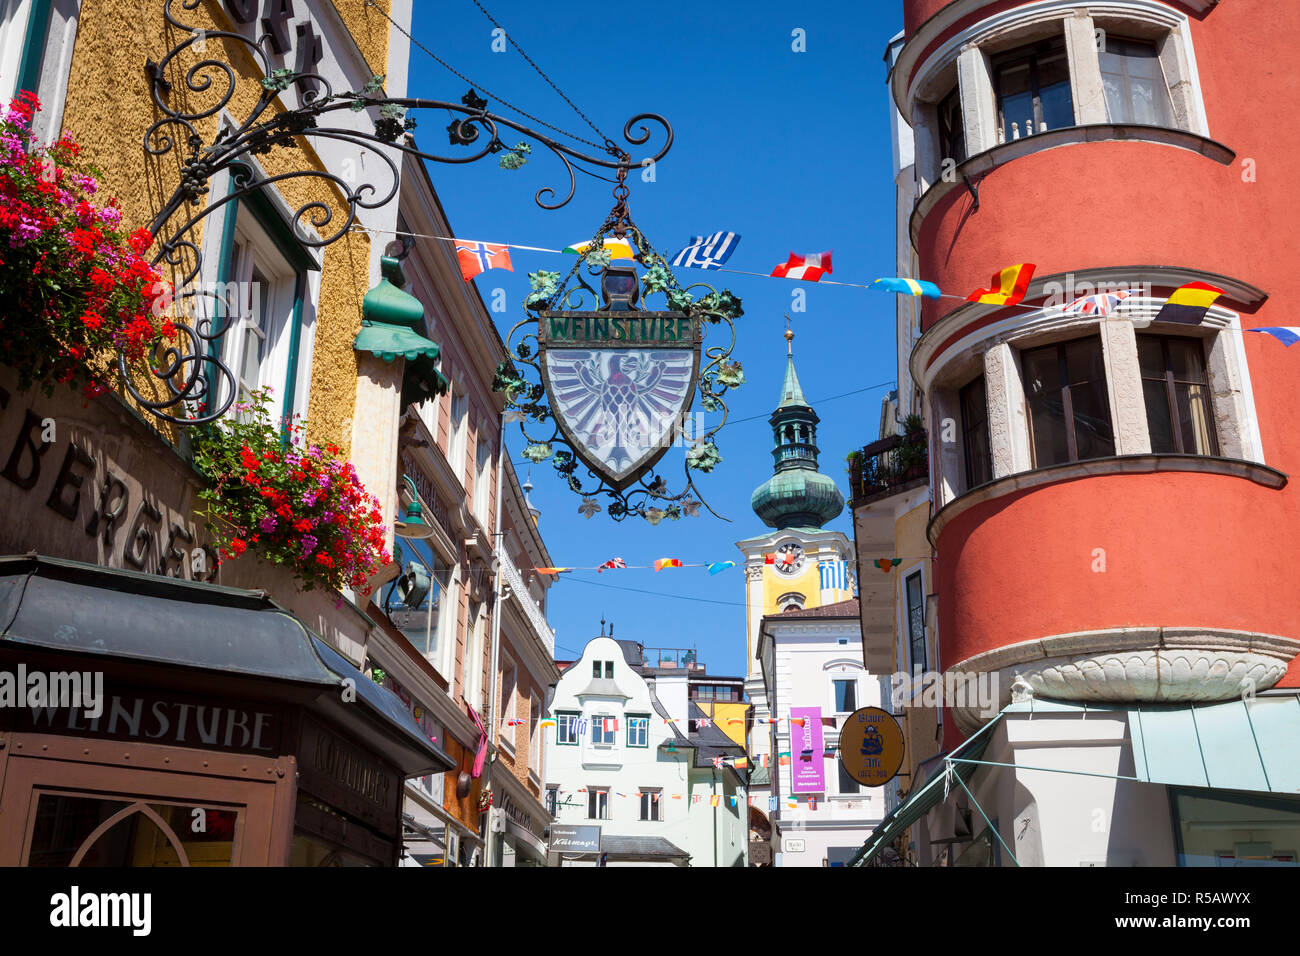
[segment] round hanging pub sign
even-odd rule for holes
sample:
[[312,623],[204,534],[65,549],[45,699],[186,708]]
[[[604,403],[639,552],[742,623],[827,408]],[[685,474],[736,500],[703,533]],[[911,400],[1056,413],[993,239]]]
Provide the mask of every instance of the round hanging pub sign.
[[881,708],[868,707],[857,710],[846,719],[839,736],[839,756],[846,772],[854,779],[865,786],[874,787],[882,786],[897,774],[901,766],[905,750],[902,730],[896,718]]

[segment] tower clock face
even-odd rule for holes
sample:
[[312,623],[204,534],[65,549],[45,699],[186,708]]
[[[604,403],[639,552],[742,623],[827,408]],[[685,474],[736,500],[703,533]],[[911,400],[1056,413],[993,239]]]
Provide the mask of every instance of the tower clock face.
[[801,572],[804,566],[805,556],[802,547],[796,543],[788,543],[779,547],[776,551],[775,568],[778,573],[788,576],[793,576]]

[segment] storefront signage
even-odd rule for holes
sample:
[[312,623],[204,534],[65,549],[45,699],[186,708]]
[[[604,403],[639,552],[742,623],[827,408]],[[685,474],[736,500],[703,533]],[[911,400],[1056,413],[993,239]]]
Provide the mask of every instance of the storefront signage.
[[645,312],[635,310],[538,313],[538,361],[553,416],[564,437],[579,459],[614,489],[622,489],[647,472],[672,445],[674,430],[689,407],[699,374],[701,333],[699,320],[678,312]]
[[46,733],[108,738],[193,748],[210,748],[268,755],[280,755],[282,718],[278,709],[233,702],[126,692],[108,692],[102,699],[102,711],[98,717],[90,717],[80,707],[30,707],[11,711],[17,732]]
[[500,807],[507,817],[526,829],[532,830],[532,821],[531,814],[524,810],[507,794],[502,792]]
[[600,827],[587,825],[577,826],[552,825],[550,829],[550,851],[554,853],[598,853],[600,849]]
[[40,409],[14,402],[11,393],[0,386],[0,511],[9,516],[0,532],[0,551],[28,550],[31,541],[43,541],[43,552],[111,567],[207,582],[215,579],[218,565],[215,554],[204,541],[192,518],[193,487],[177,478],[183,463],[160,463],[157,453],[146,453],[96,404],[69,414],[67,397],[61,395]]
[[298,757],[303,788],[390,836],[397,833],[398,809],[402,781],[399,772],[378,762],[361,750],[309,718],[304,717]]
[[905,747],[901,728],[894,716],[879,708],[869,707],[857,710],[847,718],[840,731],[839,746],[840,760],[849,776],[866,786],[873,787],[882,786],[897,774],[901,766]]
[[[819,707],[791,708],[791,752],[792,782],[791,789],[793,793],[822,793],[826,788],[821,711]],[[794,721],[800,719],[804,720],[802,728]]]

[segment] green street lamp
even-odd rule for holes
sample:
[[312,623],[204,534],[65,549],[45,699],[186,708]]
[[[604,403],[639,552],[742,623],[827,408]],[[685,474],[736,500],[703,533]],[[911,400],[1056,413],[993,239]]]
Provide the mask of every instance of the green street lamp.
[[402,475],[411,490],[411,501],[406,510],[404,518],[394,523],[394,531],[397,536],[409,539],[427,539],[433,537],[434,531],[432,527],[423,516],[423,510],[415,484],[409,475]]

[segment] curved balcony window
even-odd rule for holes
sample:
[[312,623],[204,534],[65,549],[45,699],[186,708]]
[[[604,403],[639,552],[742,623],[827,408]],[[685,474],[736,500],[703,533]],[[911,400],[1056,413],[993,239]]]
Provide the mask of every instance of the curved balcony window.
[[1099,52],[1099,62],[1109,122],[1120,124],[1141,124],[1171,127],[1175,126],[1168,82],[1162,67],[1155,42],[1106,36]]
[[959,398],[961,411],[963,448],[965,465],[966,488],[973,488],[992,479],[992,465],[990,449],[986,388],[984,376],[980,375],[959,391]]
[[[1224,147],[1200,142],[1210,137],[1192,46],[1192,36],[1186,15],[1151,5],[1118,11],[1108,5],[1087,5],[1068,0],[1040,0],[1029,9],[1000,11],[939,38],[922,31],[909,38],[892,76],[896,102],[915,133],[917,186],[923,197],[934,186],[941,195],[961,180],[943,175],[953,161],[960,164],[1007,144],[1052,131],[1101,126],[1155,128],[1116,131],[1114,138],[1151,140],[1203,152],[1215,159]],[[1044,148],[1107,137],[1103,131],[1073,139],[1063,132],[1044,143]],[[1026,147],[992,155],[993,166],[1025,154]],[[1166,136],[1160,129],[1193,136]]]
[[1033,466],[1037,467],[1115,455],[1115,442],[1109,407],[1104,364],[1100,338],[1094,337],[1025,351],[1021,358],[1029,419]]
[[1075,117],[1064,37],[1060,37],[1016,49],[1000,56],[992,61],[997,100],[1000,141],[1008,141],[1032,134],[1074,125]]
[[1203,346],[1199,340],[1143,334],[1136,337],[1152,452],[1160,453],[1181,453],[1214,456],[1218,453]]

